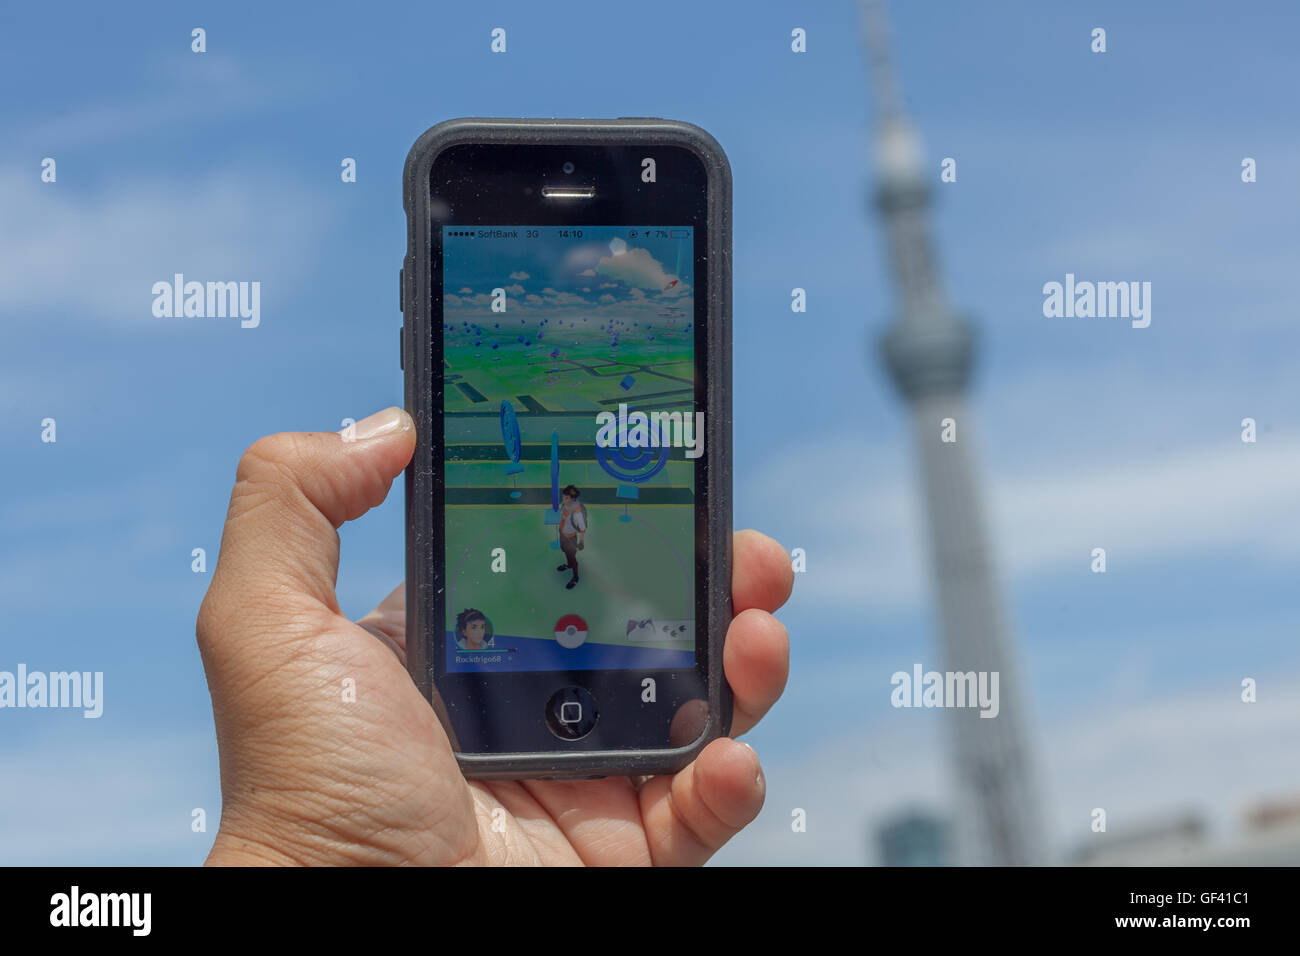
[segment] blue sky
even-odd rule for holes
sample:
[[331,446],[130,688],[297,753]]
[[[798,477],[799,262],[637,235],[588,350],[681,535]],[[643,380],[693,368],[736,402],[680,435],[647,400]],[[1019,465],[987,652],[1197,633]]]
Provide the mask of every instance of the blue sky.
[[[767,809],[718,861],[870,863],[872,827],[904,805],[944,807],[949,791],[940,712],[891,709],[889,674],[938,661],[908,421],[877,360],[874,342],[897,308],[871,203],[871,111],[854,4],[570,4],[559,16],[542,4],[318,5],[308,15],[258,4],[70,6],[64,14],[13,4],[0,14],[0,87],[23,91],[0,105],[0,441],[6,466],[0,479],[0,668],[104,670],[105,716],[53,711],[0,713],[0,863],[198,863],[212,836],[189,832],[191,808],[219,809],[215,737],[192,625],[209,577],[190,572],[190,549],[216,550],[238,454],[257,437],[278,430],[329,429],[401,400],[396,273],[406,245],[399,176],[409,146],[428,125],[453,116],[669,116],[701,124],[727,149],[735,180],[735,526],[760,528],[809,556],[783,617],[793,636],[788,694],[751,738],[768,769]],[[1249,803],[1300,791],[1300,611],[1294,598],[1300,552],[1297,295],[1300,136],[1295,121],[1294,4],[1102,3],[894,4],[897,65],[936,192],[933,221],[946,292],[979,331],[972,429],[1007,608],[1024,667],[1052,843],[1062,853],[1088,839],[1088,810],[1107,806],[1116,830],[1193,809],[1228,840]],[[381,599],[402,576],[402,507],[400,494],[343,533],[340,603],[355,618]],[[261,325],[154,319],[150,287],[173,274],[262,282]],[[1042,285],[1065,277],[1152,282],[1152,324],[1042,316]],[[940,158],[957,159],[957,183],[938,183]],[[1108,574],[1089,572],[1090,550],[1107,547]],[[1089,52],[1092,27],[1108,29],[1108,53]],[[1245,676],[1260,682],[1257,705],[1237,698]],[[807,29],[808,53],[790,53],[791,28]],[[208,53],[190,53],[192,27],[206,28]],[[790,312],[791,288],[807,289],[808,313]],[[793,807],[808,810],[808,833],[790,833]],[[507,53],[489,52],[490,30],[507,29]],[[357,183],[340,182],[341,158],[357,159]],[[1242,418],[1258,421],[1258,443],[1240,442]],[[39,181],[45,156],[57,159],[58,183]],[[1240,182],[1244,156],[1258,161],[1258,182]],[[57,444],[39,441],[45,417],[57,419]]]

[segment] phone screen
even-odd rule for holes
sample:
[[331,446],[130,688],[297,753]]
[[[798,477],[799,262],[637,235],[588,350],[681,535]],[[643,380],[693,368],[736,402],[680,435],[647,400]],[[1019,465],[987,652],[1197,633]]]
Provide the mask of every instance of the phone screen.
[[[428,544],[434,555],[427,665],[457,751],[467,755],[686,747],[702,733],[708,715],[709,595],[714,593],[709,516],[710,470],[704,417],[709,403],[709,240],[707,172],[699,158],[679,145],[467,143],[448,147],[433,161],[430,176],[431,400],[443,423],[430,438],[430,489],[435,521]],[[551,197],[555,187],[591,193],[585,198]]]
[[671,223],[606,225],[442,225],[443,490],[445,569],[444,673],[524,671],[661,670],[694,668],[696,656],[696,464],[706,454],[703,412],[696,399],[694,226]]

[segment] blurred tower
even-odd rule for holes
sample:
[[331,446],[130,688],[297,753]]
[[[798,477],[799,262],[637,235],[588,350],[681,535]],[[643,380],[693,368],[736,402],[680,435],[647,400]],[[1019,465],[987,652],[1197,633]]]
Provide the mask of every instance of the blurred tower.
[[[952,708],[948,716],[956,775],[955,807],[957,862],[969,865],[1018,865],[1042,863],[1039,813],[1023,722],[1023,704],[986,537],[982,509],[969,450],[971,432],[963,398],[972,362],[972,336],[968,325],[949,312],[937,274],[925,216],[929,197],[916,136],[902,114],[901,101],[889,54],[889,38],[884,12],[878,0],[862,0],[862,14],[877,111],[877,207],[885,222],[902,316],[885,334],[880,345],[889,373],[911,410],[914,437],[921,460],[935,586],[939,608],[945,670],[999,672],[1000,711],[995,719],[981,718],[977,707]],[[957,441],[941,441],[941,424],[947,418],[955,424]]]

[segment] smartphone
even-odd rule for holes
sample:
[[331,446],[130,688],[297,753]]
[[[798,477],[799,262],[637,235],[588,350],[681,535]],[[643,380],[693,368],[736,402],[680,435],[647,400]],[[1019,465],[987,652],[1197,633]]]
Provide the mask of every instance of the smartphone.
[[653,117],[603,120],[457,119],[435,125],[415,141],[403,171],[409,243],[401,272],[402,346],[406,406],[418,426],[417,450],[406,473],[407,667],[442,722],[465,775],[480,778],[576,778],[677,772],[731,725],[733,699],[722,670],[722,648],[731,615],[731,186],[729,162],[717,141],[697,126]]

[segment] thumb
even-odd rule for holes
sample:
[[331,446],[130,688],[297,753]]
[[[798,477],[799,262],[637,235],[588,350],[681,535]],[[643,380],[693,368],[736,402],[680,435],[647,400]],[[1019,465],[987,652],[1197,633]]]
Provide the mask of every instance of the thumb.
[[338,433],[280,433],[261,438],[247,449],[238,465],[218,560],[204,610],[228,624],[239,624],[241,613],[256,613],[266,597],[281,605],[287,593],[312,598],[338,614],[335,592],[339,551],[337,528],[383,502],[393,481],[410,460],[416,442],[413,419],[401,408],[389,407]]

